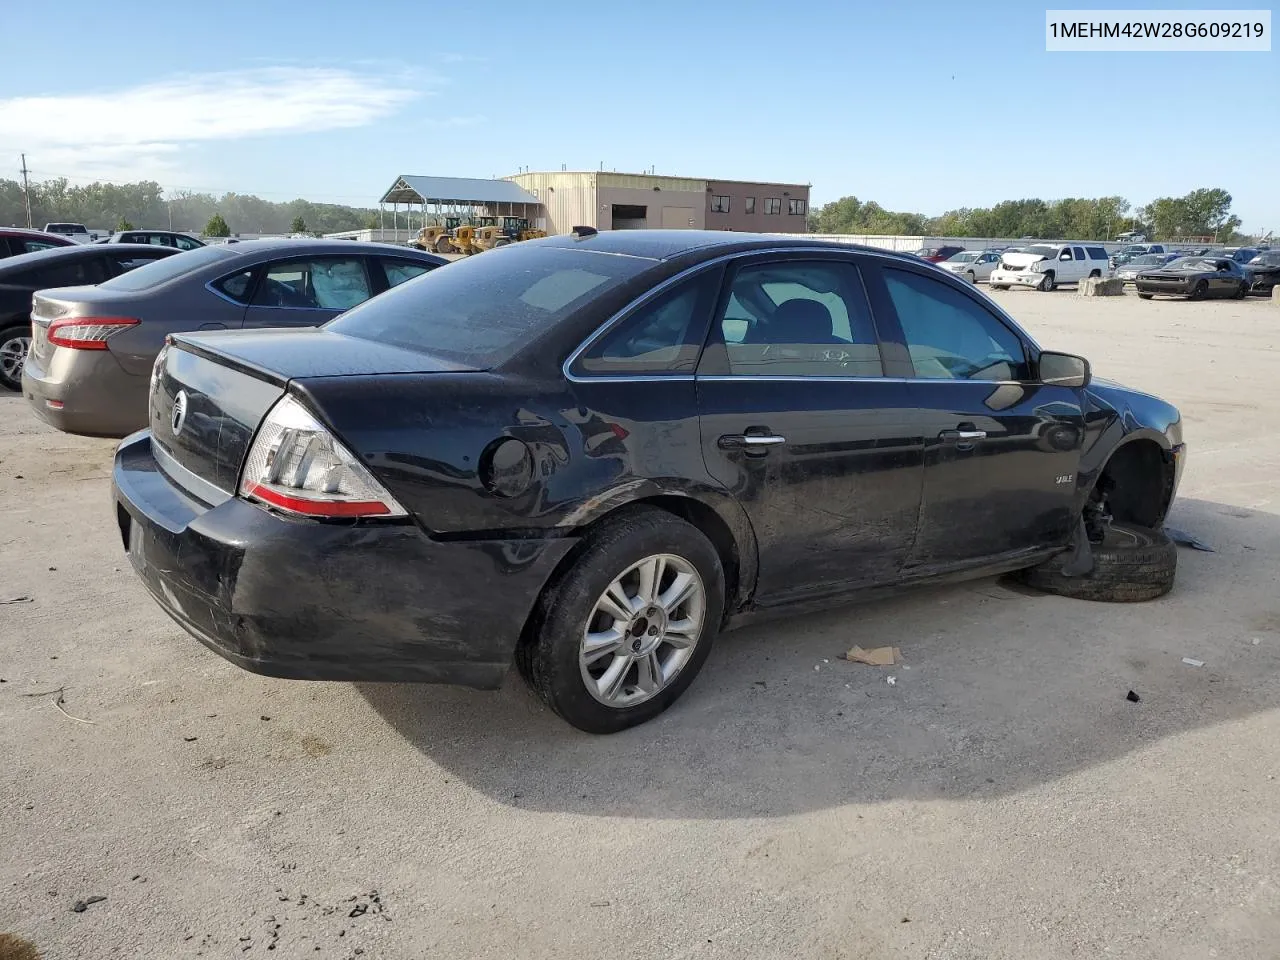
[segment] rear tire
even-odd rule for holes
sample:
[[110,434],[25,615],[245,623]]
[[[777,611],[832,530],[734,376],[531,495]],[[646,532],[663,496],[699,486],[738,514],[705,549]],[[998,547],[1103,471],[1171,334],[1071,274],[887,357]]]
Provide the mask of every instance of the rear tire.
[[1152,300],[1154,295],[1150,293],[1138,293],[1139,298],[1146,300]]
[[1089,274],[1089,278],[1101,278],[1101,271],[1097,269],[1093,269]]
[[977,281],[975,273],[972,271],[968,271],[965,275],[968,281],[972,285],[976,285]]
[[1065,553],[1036,566],[1019,572],[1018,577],[1029,586],[1055,595],[1102,602],[1139,602],[1157,598],[1169,592],[1173,585],[1177,562],[1177,547],[1164,532],[1130,524],[1112,523],[1102,544],[1092,544],[1093,569],[1088,575],[1067,577],[1061,571],[1069,555]]
[[31,344],[32,331],[30,323],[22,323],[0,329],[0,387],[20,392],[22,368]]
[[1037,288],[1040,292],[1050,292],[1054,290],[1055,286],[1055,276],[1053,272],[1046,272],[1043,277]]
[[[678,699],[691,684],[709,654],[720,625],[724,602],[724,574],[717,550],[696,527],[658,508],[632,507],[606,519],[586,536],[570,566],[541,596],[516,654],[517,667],[528,683],[556,713],[576,728],[595,734],[614,733],[654,718]],[[676,576],[694,587],[689,600],[666,607],[663,597],[674,595]],[[617,608],[619,591],[631,606],[627,621],[608,612],[610,606]],[[655,589],[645,591],[645,571],[663,570]],[[606,653],[602,638],[612,634],[620,638]],[[697,628],[677,626],[697,620]]]

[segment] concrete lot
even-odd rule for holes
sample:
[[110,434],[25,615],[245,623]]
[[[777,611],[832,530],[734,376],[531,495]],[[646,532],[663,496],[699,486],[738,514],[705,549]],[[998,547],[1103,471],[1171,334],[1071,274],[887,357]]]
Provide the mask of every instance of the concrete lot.
[[[1164,395],[1183,409],[1191,460],[1170,522],[1213,544],[1216,554],[1182,550],[1176,591],[1151,605],[1115,606],[1024,595],[989,580],[728,634],[685,699],[656,722],[611,738],[589,738],[555,719],[513,678],[498,695],[439,688],[281,682],[244,674],[183,635],[147,597],[128,566],[107,498],[111,442],[72,438],[38,425],[17,395],[0,395],[0,600],[27,595],[35,602],[0,605],[0,930],[30,940],[47,958],[336,957],[1060,958],[1275,958],[1280,950],[1280,501],[1276,414],[1280,407],[1280,311],[1267,302],[1147,302],[1013,291],[999,296],[1045,345],[1088,354],[1098,374]],[[851,645],[900,645],[907,663],[890,671],[835,660]],[[95,894],[107,898],[77,914],[72,904]]]

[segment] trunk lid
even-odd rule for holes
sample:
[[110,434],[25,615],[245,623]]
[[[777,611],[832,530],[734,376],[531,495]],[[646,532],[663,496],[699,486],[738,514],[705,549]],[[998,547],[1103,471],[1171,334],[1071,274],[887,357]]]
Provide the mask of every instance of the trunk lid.
[[199,499],[212,505],[233,497],[241,469],[258,426],[292,380],[319,377],[462,371],[473,369],[421,353],[312,328],[292,330],[232,331],[177,335],[157,359],[149,395],[149,424],[156,461],[171,480]]
[[136,294],[129,292],[118,292],[96,286],[82,286],[48,289],[33,293],[31,317],[33,333],[31,351],[38,359],[43,360],[52,352],[47,336],[49,326],[54,320],[74,316],[137,316],[136,305]]

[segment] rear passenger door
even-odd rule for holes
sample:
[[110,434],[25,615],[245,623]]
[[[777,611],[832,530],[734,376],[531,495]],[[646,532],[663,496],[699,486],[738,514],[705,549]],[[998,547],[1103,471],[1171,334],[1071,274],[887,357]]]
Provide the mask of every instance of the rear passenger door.
[[372,287],[365,258],[361,256],[317,256],[275,261],[259,267],[255,289],[244,319],[245,329],[275,327],[317,327],[371,297]]
[[702,454],[709,473],[734,495],[751,519],[758,547],[757,603],[767,606],[896,579],[914,543],[923,474],[922,442],[908,382],[901,379],[903,359],[884,363],[856,256],[817,257],[808,254],[800,257],[749,257],[730,271],[696,377]]

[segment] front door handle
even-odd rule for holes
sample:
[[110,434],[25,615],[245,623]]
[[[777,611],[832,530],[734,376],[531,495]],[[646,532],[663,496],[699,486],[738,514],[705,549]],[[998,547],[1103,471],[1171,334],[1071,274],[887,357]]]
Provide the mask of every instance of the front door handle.
[[723,449],[756,449],[785,444],[786,438],[778,435],[742,434],[744,435],[726,435],[719,437],[718,446]]
[[987,431],[973,430],[957,430],[944,430],[939,433],[939,438],[945,442],[970,442],[987,438]]

